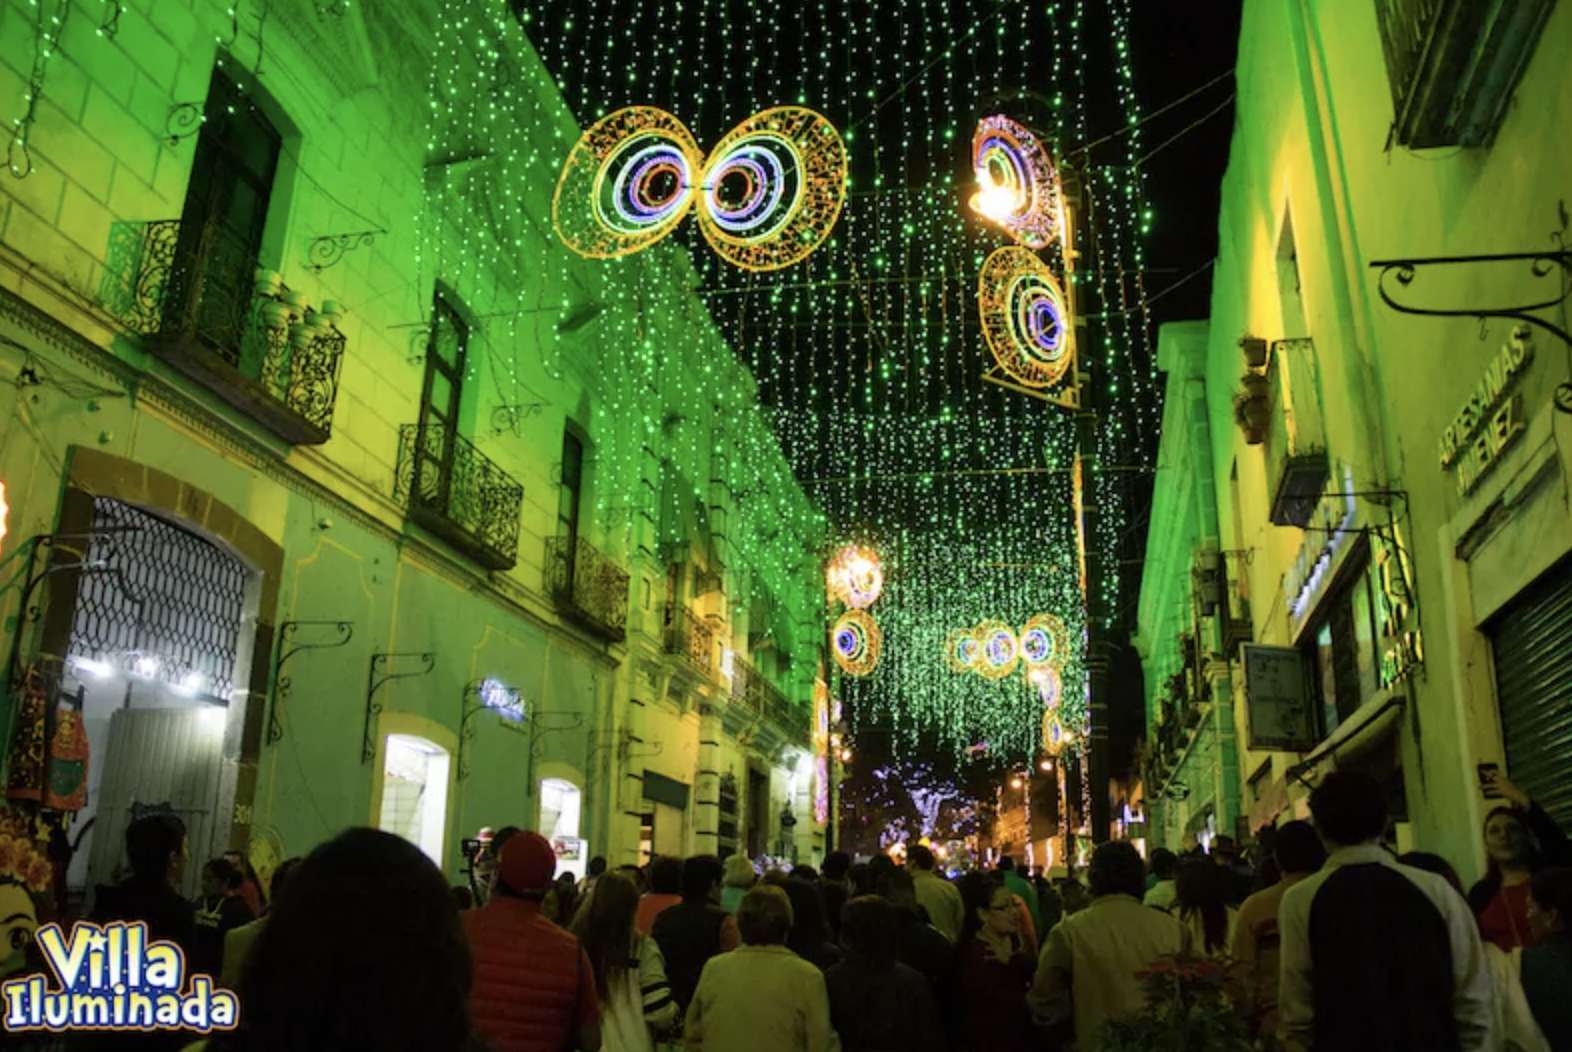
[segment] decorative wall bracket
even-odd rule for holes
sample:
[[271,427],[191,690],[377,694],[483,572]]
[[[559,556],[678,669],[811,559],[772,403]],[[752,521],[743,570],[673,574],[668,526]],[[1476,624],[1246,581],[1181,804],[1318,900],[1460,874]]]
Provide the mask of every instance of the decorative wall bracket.
[[[1572,334],[1560,326],[1533,313],[1561,306],[1572,293],[1572,251],[1561,247],[1557,248],[1534,252],[1438,257],[1413,257],[1372,261],[1369,266],[1380,271],[1377,281],[1379,294],[1388,307],[1404,314],[1428,317],[1464,317],[1509,319],[1547,331],[1572,350]],[[1450,308],[1420,306],[1400,301],[1397,295],[1413,286],[1420,270],[1450,267],[1483,267],[1503,264],[1526,264],[1533,279],[1556,278],[1556,287],[1541,299],[1529,303]],[[1572,379],[1557,385],[1554,397],[1556,409],[1572,414]]]
[[[266,739],[268,744],[275,744],[283,738],[284,732],[279,710],[282,703],[291,694],[292,678],[281,674],[287,661],[296,654],[308,650],[340,648],[350,642],[353,634],[353,624],[347,621],[319,620],[284,621],[279,627],[279,645],[274,667],[274,696],[268,719]],[[339,635],[339,639],[319,642],[290,643],[294,635],[300,629],[318,630],[330,628]]]
[[[371,654],[363,731],[362,762],[369,763],[375,755],[375,744],[373,731],[375,719],[383,710],[383,706],[375,700],[377,692],[388,683],[395,680],[427,675],[435,668],[435,654],[430,652],[391,652]],[[411,661],[418,662],[421,668],[403,671],[389,671],[390,667]]]
[[204,102],[188,102],[173,103],[166,117],[165,142],[172,147],[178,145],[181,141],[198,133],[205,121]]
[[377,237],[386,235],[387,231],[383,227],[365,230],[318,236],[310,242],[307,252],[307,267],[318,273],[335,265],[346,253],[358,248],[373,246]]
[[467,779],[469,769],[466,754],[468,742],[473,735],[472,718],[482,713],[493,712],[503,720],[515,725],[522,725],[530,722],[525,715],[521,692],[494,679],[489,678],[468,683],[462,694],[457,776],[460,781]]

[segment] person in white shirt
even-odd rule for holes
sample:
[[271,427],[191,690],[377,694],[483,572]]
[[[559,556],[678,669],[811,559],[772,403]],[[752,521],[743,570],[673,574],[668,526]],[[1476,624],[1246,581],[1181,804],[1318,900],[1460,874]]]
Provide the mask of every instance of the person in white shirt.
[[1460,895],[1441,876],[1399,864],[1380,843],[1387,821],[1384,788],[1372,777],[1352,770],[1328,773],[1309,797],[1314,823],[1330,854],[1324,868],[1285,891],[1279,911],[1281,946],[1278,1039],[1287,1052],[1372,1052],[1402,1049],[1481,1051],[1495,1047],[1491,978],[1474,918]]

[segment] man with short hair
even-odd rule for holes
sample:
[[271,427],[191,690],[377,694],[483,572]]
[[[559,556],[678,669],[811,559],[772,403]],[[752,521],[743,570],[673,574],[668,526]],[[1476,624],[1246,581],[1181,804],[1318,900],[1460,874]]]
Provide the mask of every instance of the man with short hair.
[[608,863],[606,857],[597,855],[590,860],[587,867],[586,875],[580,883],[579,888],[579,895],[581,899],[589,895],[599,877],[607,871]]
[[1093,853],[1089,873],[1093,903],[1061,920],[1046,938],[1028,1001],[1037,1024],[1062,1032],[1072,1026],[1078,1052],[1099,1052],[1102,1026],[1109,1020],[1140,1013],[1145,1002],[1142,984],[1135,974],[1160,956],[1178,953],[1182,946],[1182,928],[1172,916],[1141,904],[1146,869],[1134,846],[1125,840],[1101,843]]
[[1475,921],[1463,900],[1442,876],[1399,864],[1381,843],[1387,821],[1384,789],[1373,777],[1351,769],[1328,773],[1309,796],[1315,828],[1331,853],[1323,869],[1284,891],[1278,917],[1281,942],[1278,1039],[1288,1052],[1373,1052],[1398,1049],[1443,1052],[1473,1052],[1494,1047],[1493,984]]
[[660,856],[655,859],[650,868],[650,890],[641,896],[635,916],[635,928],[641,934],[648,935],[658,915],[681,901],[683,864],[681,860],[668,856]]
[[656,918],[650,932],[662,952],[673,997],[685,1011],[690,1002],[706,963],[714,956],[734,950],[740,942],[737,920],[718,904],[718,889],[723,870],[719,859],[711,854],[688,858],[682,865],[682,902],[663,910]]
[[1212,860],[1226,872],[1225,884],[1228,896],[1228,904],[1237,907],[1256,889],[1256,877],[1248,864],[1243,861],[1234,838],[1225,834],[1216,836],[1212,843]]
[[542,900],[552,887],[557,858],[551,844],[538,833],[523,830],[506,841],[499,852],[491,897],[484,907],[460,914],[474,963],[470,1007],[476,1031],[496,1052],[560,1052],[572,1042],[580,1052],[598,1052],[601,1043],[599,998],[591,965],[577,938],[546,919],[541,912]]
[[917,901],[927,914],[929,922],[953,945],[959,938],[964,922],[965,908],[958,888],[936,872],[934,853],[927,846],[919,844],[909,847],[907,858]]
[[788,895],[778,887],[762,885],[749,891],[738,906],[737,921],[744,944],[733,952],[714,957],[705,964],[685,1018],[684,1041],[688,1052],[811,1052],[838,1052],[840,1044],[831,1024],[826,982],[819,968],[797,956],[783,944],[794,922]]
[[1171,913],[1177,896],[1176,881],[1179,860],[1175,853],[1165,848],[1157,848],[1152,851],[1149,863],[1152,880],[1143,898],[1144,904]]
[[1277,883],[1248,897],[1239,909],[1231,953],[1237,963],[1240,990],[1236,1001],[1253,1033],[1275,1034],[1277,1022],[1277,1002],[1280,959],[1279,909],[1284,893],[1291,887],[1320,870],[1327,853],[1309,822],[1295,819],[1276,831],[1274,854],[1282,875]]

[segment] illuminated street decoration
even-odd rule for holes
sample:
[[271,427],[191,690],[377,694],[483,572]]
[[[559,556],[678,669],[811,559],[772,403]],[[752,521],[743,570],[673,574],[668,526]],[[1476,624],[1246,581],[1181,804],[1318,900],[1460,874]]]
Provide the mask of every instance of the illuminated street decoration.
[[1074,329],[1068,322],[1065,295],[1049,268],[1030,250],[1013,245],[997,249],[986,259],[979,278],[978,293],[979,316],[987,345],[1000,368],[1019,384],[1034,388],[1049,388],[1061,383],[1074,360]]
[[1062,666],[1070,657],[1070,642],[1068,632],[1062,619],[1052,614],[1039,614],[1030,619],[1022,628],[1020,635],[1023,660],[1030,666],[1055,665]]
[[974,134],[972,156],[978,191],[971,199],[969,207],[1004,229],[1021,244],[1034,251],[1046,248],[1058,239],[1060,226],[1058,179],[1053,165],[1041,143],[1029,130],[1008,117],[997,115],[982,118]]
[[586,258],[609,259],[640,251],[667,236],[696,204],[703,234],[718,255],[739,268],[760,271],[781,269],[806,259],[833,230],[844,200],[848,161],[844,144],[831,122],[813,111],[799,106],[777,107],[758,113],[729,132],[702,164],[694,137],[677,117],[659,108],[631,105],[607,115],[582,134],[562,167],[553,201],[553,223],[564,245]]
[[858,677],[867,676],[878,664],[882,646],[882,637],[878,625],[866,611],[854,609],[845,612],[831,630],[832,653],[836,662],[847,674]]
[[1056,710],[1048,710],[1043,715],[1042,747],[1044,752],[1050,756],[1057,756],[1075,744],[1075,734],[1064,722]]
[[986,679],[1002,679],[1016,670],[1020,660],[1020,643],[1013,629],[1003,622],[990,620],[977,626],[976,635],[980,643],[981,655],[975,666],[975,670]]
[[705,164],[699,218],[701,229],[714,250],[731,264],[747,270],[768,271],[788,267],[806,258],[831,234],[843,205],[848,167],[845,145],[833,125],[820,114],[801,106],[782,106],[755,115],[731,131],[714,149]]
[[8,523],[9,507],[6,501],[6,490],[4,482],[0,482],[0,546],[2,546],[8,529]]
[[883,589],[883,568],[877,553],[865,547],[853,545],[840,549],[831,560],[826,571],[827,589],[831,598],[853,609],[866,609],[877,600]]
[[976,635],[972,629],[956,629],[951,631],[945,642],[945,659],[951,670],[957,673],[974,671],[980,652],[980,646]]
[[584,132],[571,150],[561,172],[552,204],[553,223],[560,238],[573,251],[588,258],[611,259],[641,250],[664,238],[684,217],[694,202],[694,178],[702,159],[691,133],[674,115],[652,107],[632,106],[610,113]]
[[1062,692],[1062,681],[1058,669],[1051,665],[1041,665],[1028,670],[1027,679],[1036,692],[1045,710],[1053,710],[1059,706]]

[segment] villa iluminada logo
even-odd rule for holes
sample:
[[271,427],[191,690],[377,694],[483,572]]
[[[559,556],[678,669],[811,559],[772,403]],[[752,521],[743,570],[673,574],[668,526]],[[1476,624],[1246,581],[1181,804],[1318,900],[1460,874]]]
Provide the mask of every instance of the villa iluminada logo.
[[0,985],[4,1006],[3,1028],[8,1031],[132,1031],[180,1030],[201,1033],[234,1029],[240,1007],[235,993],[217,986],[211,976],[192,974],[188,985],[184,954],[176,943],[150,939],[145,922],[112,922],[104,926],[77,922],[68,938],[56,923],[38,929],[36,943],[56,982],[40,974],[9,979]]

